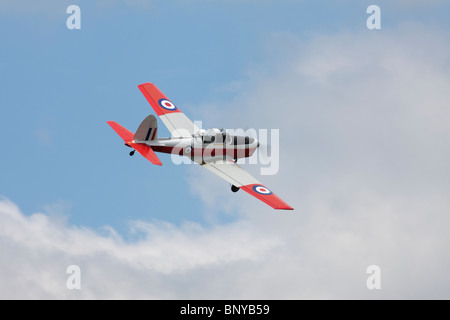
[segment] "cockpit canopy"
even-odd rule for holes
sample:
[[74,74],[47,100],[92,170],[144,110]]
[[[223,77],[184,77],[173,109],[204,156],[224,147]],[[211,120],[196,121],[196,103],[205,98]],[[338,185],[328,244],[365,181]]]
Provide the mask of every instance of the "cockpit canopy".
[[210,129],[206,131],[206,130],[203,129],[193,136],[197,138],[201,139],[204,144],[217,143],[228,143],[231,141],[231,137],[228,135],[224,129]]
[[254,138],[246,136],[233,136],[233,145],[247,145],[252,144],[255,140]]
[[[208,144],[216,142],[216,135],[206,135],[202,137],[202,139],[203,143]],[[217,143],[220,143],[218,140]]]
[[209,144],[214,143],[219,144],[223,143],[224,144],[239,146],[237,145],[247,145],[252,144],[255,140],[254,138],[246,136],[232,136],[225,131],[225,129],[211,129],[207,130],[202,129],[194,136],[200,138],[204,144]]

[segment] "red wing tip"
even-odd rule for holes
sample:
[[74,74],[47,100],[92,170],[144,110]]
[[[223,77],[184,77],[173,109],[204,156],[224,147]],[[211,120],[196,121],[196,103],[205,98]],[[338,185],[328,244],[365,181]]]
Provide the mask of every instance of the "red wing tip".
[[260,200],[264,202],[273,208],[277,210],[294,210],[294,209],[273,193],[269,189],[264,186],[260,184],[250,184],[239,187]]
[[279,207],[274,209],[281,210],[293,210],[295,209],[289,206],[285,207]]
[[137,86],[140,87],[141,87],[145,85],[155,85],[153,83],[147,82],[148,83],[143,83]]

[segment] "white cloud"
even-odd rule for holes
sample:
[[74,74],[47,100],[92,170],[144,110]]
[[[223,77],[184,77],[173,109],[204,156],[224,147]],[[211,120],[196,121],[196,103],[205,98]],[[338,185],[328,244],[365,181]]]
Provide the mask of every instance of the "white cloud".
[[[213,206],[216,200],[227,203],[238,201],[240,206],[247,206],[243,212],[268,233],[283,234],[285,242],[298,244],[285,247],[290,265],[295,265],[299,273],[298,287],[307,288],[308,293],[290,291],[290,297],[378,297],[364,287],[362,270],[371,263],[379,264],[384,271],[386,284],[379,297],[393,298],[406,297],[448,297],[449,282],[444,271],[449,267],[448,238],[444,227],[448,222],[449,203],[448,199],[450,172],[448,165],[450,154],[449,138],[450,106],[450,50],[447,39],[440,30],[431,29],[418,24],[407,24],[395,30],[373,33],[369,31],[317,37],[309,43],[300,43],[291,36],[278,36],[280,40],[272,39],[272,47],[283,47],[283,52],[276,57],[277,68],[263,66],[249,72],[245,91],[236,92],[237,99],[223,103],[217,110],[211,111],[215,118],[242,126],[247,122],[266,128],[280,128],[281,144],[281,171],[276,177],[259,177],[297,210],[292,218],[276,215],[280,221],[262,214],[268,212],[255,201],[245,200],[222,190],[201,189],[197,192]],[[206,185],[213,179],[193,172],[190,179],[196,185]],[[306,266],[295,260],[304,258],[312,265]],[[299,284],[305,279],[312,279],[306,287]],[[283,272],[283,267],[277,271],[295,277],[294,273]],[[324,283],[327,273],[334,275]]]
[[[255,263],[283,243],[275,237],[267,237],[245,221],[228,226],[218,226],[211,229],[206,229],[194,223],[187,223],[179,228],[165,222],[147,223],[137,221],[132,223],[132,233],[138,233],[140,240],[130,243],[125,241],[112,230],[105,237],[88,228],[80,228],[63,224],[61,220],[41,213],[25,216],[20,211],[16,205],[5,198],[0,203],[0,244],[2,248],[3,258],[0,267],[1,298],[94,298],[107,298],[128,297],[145,298],[184,297],[176,288],[165,284],[184,278],[186,274],[218,268],[243,262]],[[69,291],[65,286],[66,268],[72,264],[80,265],[82,272],[82,291]]]
[[[244,91],[236,92],[236,100],[211,104],[220,106],[211,115],[226,122],[244,126],[246,122],[268,128],[281,128],[281,170],[277,176],[259,177],[297,210],[278,213],[244,193],[231,194],[227,184],[193,166],[188,166],[193,193],[203,198],[211,222],[219,214],[240,214],[235,222],[205,228],[191,222],[176,226],[162,222],[133,222],[131,227],[139,240],[129,243],[110,229],[107,236],[91,229],[66,225],[62,220],[40,213],[26,216],[9,200],[0,200],[0,244],[2,255],[0,266],[0,298],[238,298],[259,299],[324,298],[449,298],[450,279],[446,276],[450,263],[449,208],[449,134],[450,106],[449,46],[440,32],[415,25],[380,33],[343,34],[317,38],[307,44],[293,43],[283,46],[289,53],[267,69],[263,66],[249,71]],[[82,268],[82,291],[68,291],[65,286],[65,268],[72,263]],[[380,265],[382,272],[382,291],[369,291],[366,287],[366,267],[372,264]],[[249,167],[256,175],[259,170]]]

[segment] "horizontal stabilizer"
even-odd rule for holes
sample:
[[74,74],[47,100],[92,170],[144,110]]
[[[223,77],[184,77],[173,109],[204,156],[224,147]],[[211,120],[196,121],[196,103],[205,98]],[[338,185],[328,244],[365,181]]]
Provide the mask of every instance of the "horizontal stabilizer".
[[153,164],[158,165],[162,165],[160,160],[155,153],[151,147],[145,144],[139,143],[133,143],[134,134],[114,121],[108,121],[107,123],[111,126],[118,135],[123,139],[125,144],[130,147],[137,151],[148,160]]
[[124,140],[125,144],[132,141],[134,136],[134,134],[119,124],[113,121],[107,121],[107,122],[120,137]]
[[151,147],[145,144],[143,144],[129,143],[128,145],[137,151],[148,160],[153,164],[162,166],[162,163],[155,153]]

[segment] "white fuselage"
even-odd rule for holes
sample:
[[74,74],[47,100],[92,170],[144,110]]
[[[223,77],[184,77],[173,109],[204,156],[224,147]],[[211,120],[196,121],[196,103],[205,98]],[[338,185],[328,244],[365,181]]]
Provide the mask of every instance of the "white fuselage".
[[167,153],[186,156],[199,163],[204,163],[221,159],[237,159],[251,156],[259,146],[259,142],[255,138],[242,136],[231,136],[224,132],[217,129],[211,129],[208,134],[202,133],[193,135],[192,137],[176,138],[161,138],[149,141],[133,141],[136,143],[144,143],[152,147],[155,152]]

